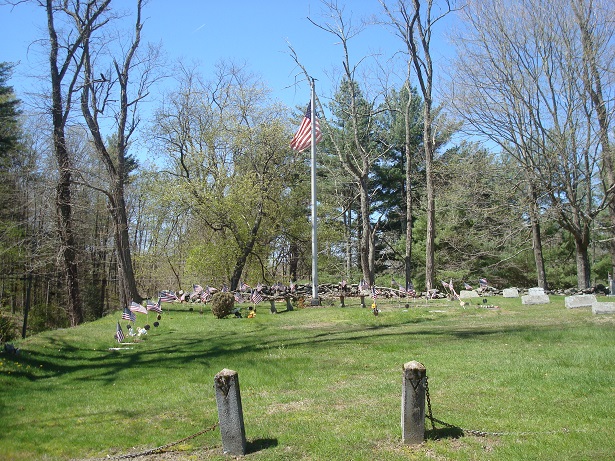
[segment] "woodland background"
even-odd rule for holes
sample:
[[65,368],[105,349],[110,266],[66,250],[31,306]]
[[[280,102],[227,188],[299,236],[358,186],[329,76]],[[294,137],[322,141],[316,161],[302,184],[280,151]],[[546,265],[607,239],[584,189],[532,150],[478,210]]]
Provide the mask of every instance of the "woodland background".
[[[615,263],[615,184],[612,147],[615,79],[613,0],[502,1],[472,0],[461,2],[374,1],[374,14],[359,26],[350,26],[349,13],[339,2],[322,1],[324,14],[311,18],[315,33],[330,34],[341,45],[339,70],[330,74],[335,91],[329,98],[319,97],[316,105],[324,140],[318,145],[318,270],[320,283],[364,280],[377,285],[412,283],[418,291],[440,286],[440,280],[477,284],[480,277],[499,287],[589,288],[608,281]],[[311,272],[310,151],[294,152],[288,145],[304,114],[305,107],[289,108],[272,98],[266,83],[246,65],[223,60],[205,76],[191,65],[164,57],[163,46],[141,42],[141,30],[147,27],[147,3],[137,0],[118,10],[112,0],[38,2],[49,26],[37,44],[47,65],[27,95],[15,94],[10,82],[15,63],[0,63],[0,289],[2,342],[10,339],[28,314],[27,332],[80,324],[126,306],[130,300],[155,299],[160,289],[190,290],[194,283],[236,289],[241,281],[253,285],[309,281]],[[442,33],[440,19],[457,14],[461,25],[455,39],[456,57],[448,75],[433,75],[431,38]],[[366,28],[385,26],[400,40],[388,56],[351,58],[354,38]],[[306,80],[311,76],[298,53],[290,46],[288,54]],[[19,7],[19,2],[2,2],[0,8]]]

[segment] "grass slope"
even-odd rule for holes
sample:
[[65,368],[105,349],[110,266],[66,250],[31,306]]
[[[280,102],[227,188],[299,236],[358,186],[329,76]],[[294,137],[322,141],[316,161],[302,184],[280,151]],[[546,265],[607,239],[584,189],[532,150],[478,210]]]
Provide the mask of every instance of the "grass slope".
[[[19,356],[0,355],[0,460],[58,460],[111,457],[151,449],[186,437],[214,424],[217,419],[213,376],[224,368],[238,370],[250,460],[558,460],[615,459],[615,440],[612,435],[615,408],[615,319],[611,316],[594,316],[589,309],[564,309],[564,297],[553,297],[550,305],[522,306],[519,299],[491,298],[501,308],[490,310],[478,304],[463,307],[449,301],[413,303],[408,310],[398,303],[380,304],[382,311],[377,317],[353,300],[346,307],[308,308],[272,315],[262,303],[255,319],[217,319],[206,309],[201,315],[199,306],[167,304],[159,328],[152,328],[141,342],[124,344],[118,352],[113,337],[120,313],[73,329],[46,332],[15,344],[22,349]],[[434,416],[464,430],[482,430],[491,434],[480,435],[428,425],[427,441],[413,448],[400,443],[402,364],[416,359],[426,365]],[[173,459],[224,459],[218,429],[175,446]],[[137,326],[156,320],[139,314]],[[170,459],[168,453],[155,459]]]

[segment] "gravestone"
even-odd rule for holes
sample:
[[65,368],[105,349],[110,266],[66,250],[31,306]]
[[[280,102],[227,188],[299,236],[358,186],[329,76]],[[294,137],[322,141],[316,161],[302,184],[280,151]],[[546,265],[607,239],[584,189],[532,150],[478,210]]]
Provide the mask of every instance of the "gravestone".
[[459,294],[459,298],[461,299],[468,298],[478,298],[480,297],[477,291],[475,290],[461,290]]
[[615,302],[597,302],[592,305],[592,313],[595,314],[615,314]]
[[571,308],[590,307],[597,302],[596,296],[592,294],[587,294],[583,295],[577,295],[565,297],[565,307],[570,309]]
[[506,298],[518,298],[519,296],[519,292],[517,288],[513,287],[514,288],[507,288],[503,290],[503,297]]
[[528,290],[528,294],[521,297],[523,305],[527,305],[546,304],[550,303],[549,297],[544,293],[544,289],[539,287],[535,287]]

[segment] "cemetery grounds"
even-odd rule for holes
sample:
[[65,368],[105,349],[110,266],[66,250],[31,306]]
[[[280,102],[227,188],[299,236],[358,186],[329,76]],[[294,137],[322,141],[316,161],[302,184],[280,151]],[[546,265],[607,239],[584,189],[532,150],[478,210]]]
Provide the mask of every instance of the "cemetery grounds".
[[[242,304],[243,318],[216,319],[205,304],[165,304],[159,325],[138,338],[129,336],[120,312],[76,328],[46,332],[14,343],[19,354],[0,353],[0,460],[138,459],[143,460],[225,460],[219,430],[213,378],[224,367],[238,372],[248,449],[245,460],[602,460],[615,459],[615,315],[592,315],[591,308],[565,309],[563,296],[551,296],[549,305],[522,305],[520,298],[472,299],[469,306],[446,300],[377,300],[381,311],[377,317],[356,298],[347,298],[343,309],[337,300],[324,300],[325,306],[288,310],[283,302],[278,307],[278,314],[270,314],[268,303],[258,304],[256,318],[245,318],[249,304]],[[426,422],[426,441],[410,447],[401,442],[401,397],[403,364],[416,359],[426,367],[433,417],[445,424]],[[120,345],[114,339],[118,319],[127,338]],[[154,317],[138,314],[136,326],[152,325]],[[160,453],[151,453],[160,446],[169,446]]]

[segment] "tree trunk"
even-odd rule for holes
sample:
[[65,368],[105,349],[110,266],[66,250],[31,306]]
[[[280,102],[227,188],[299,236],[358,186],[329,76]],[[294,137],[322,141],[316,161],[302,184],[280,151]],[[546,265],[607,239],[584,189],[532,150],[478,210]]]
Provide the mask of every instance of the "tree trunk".
[[532,245],[536,268],[538,288],[548,289],[548,285],[542,249],[542,243],[540,225],[540,221],[537,208],[537,194],[533,185],[530,185],[530,193],[531,201],[529,205],[530,209],[530,221],[532,233]]
[[576,262],[577,267],[578,289],[582,290],[591,287],[591,276],[589,254],[588,250],[589,246],[585,240],[575,238]]
[[411,285],[412,271],[412,216],[413,212],[412,189],[412,147],[411,132],[410,109],[412,100],[410,88],[408,83],[408,99],[404,116],[405,128],[405,219],[405,234],[406,238],[404,259],[405,275],[405,290]]
[[364,176],[360,182],[360,199],[362,226],[360,256],[361,254],[361,267],[363,278],[370,286],[374,284],[374,274],[372,250],[373,245],[371,244],[372,238],[371,226],[369,210],[370,209],[367,180]]
[[[436,272],[435,265],[435,188],[433,174],[433,165],[434,147],[431,138],[431,122],[426,121],[424,129],[425,156],[426,172],[426,195],[427,193],[426,225],[426,290],[435,288],[435,276]],[[425,102],[425,118],[431,117],[431,111],[427,108],[429,103]]]
[[47,0],[46,9],[50,42],[50,53],[49,57],[52,99],[53,147],[55,157],[58,165],[59,175],[56,191],[56,211],[60,248],[61,259],[64,266],[67,295],[67,311],[71,326],[75,326],[83,322],[83,311],[80,293],[76,252],[76,243],[73,228],[71,185],[72,181],[70,160],[66,146],[65,127],[66,120],[65,115],[70,110],[64,107],[64,102],[62,94],[62,79],[64,74],[60,73],[58,66],[59,43],[54,24],[54,8],[52,0]]
[[113,199],[110,210],[114,220],[115,245],[121,283],[120,285],[122,292],[120,293],[122,305],[127,306],[132,300],[139,303],[143,301],[143,297],[139,294],[136,282],[132,260],[126,208],[123,187],[123,180],[117,177],[112,183],[112,190],[111,192]]

